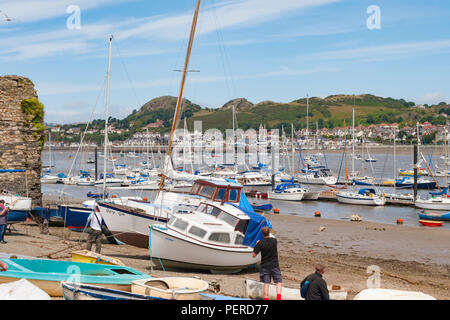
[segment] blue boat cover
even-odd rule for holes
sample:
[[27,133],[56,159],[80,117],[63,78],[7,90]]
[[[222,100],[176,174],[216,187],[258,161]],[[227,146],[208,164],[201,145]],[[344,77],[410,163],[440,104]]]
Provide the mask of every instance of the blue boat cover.
[[[243,245],[254,247],[259,240],[263,239],[262,232],[261,234],[261,229],[265,226],[272,228],[271,222],[261,215],[256,213],[248,200],[245,195],[245,194],[241,188],[240,202],[237,207],[246,213],[250,218],[250,219],[245,236],[244,235]],[[236,181],[229,179],[225,179],[230,182],[234,182]]]
[[447,192],[448,188],[446,186],[442,191],[438,192],[429,192],[430,195],[442,195],[447,194]]
[[362,188],[364,189],[360,189],[358,192],[358,194],[363,195],[364,195],[366,191],[368,191],[374,194],[376,194],[375,189],[367,188]]

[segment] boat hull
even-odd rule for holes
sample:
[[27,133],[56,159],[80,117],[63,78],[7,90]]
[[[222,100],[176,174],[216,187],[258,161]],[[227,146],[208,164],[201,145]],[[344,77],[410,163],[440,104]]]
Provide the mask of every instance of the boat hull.
[[304,197],[304,193],[283,193],[269,192],[268,195],[269,199],[276,200],[295,201],[301,201]]
[[420,219],[427,220],[433,220],[446,221],[450,221],[450,212],[443,213],[437,212],[425,212],[423,213],[419,213],[418,215]]
[[215,273],[234,273],[250,267],[260,262],[260,255],[254,258],[252,256],[253,248],[249,247],[212,246],[185,238],[181,235],[170,234],[164,230],[157,227],[151,227],[150,249],[152,261],[157,267],[172,268],[185,268],[197,270],[208,270]]
[[148,275],[131,268],[120,266],[112,266],[53,260],[37,259],[1,259],[9,266],[8,270],[0,274],[0,283],[6,283],[22,279],[26,279],[53,297],[62,297],[61,281],[69,281],[89,284],[100,285],[111,289],[125,291],[131,291],[131,281],[148,278]]
[[103,218],[107,227],[115,238],[124,243],[130,245],[142,248],[149,248],[149,236],[148,231],[150,226],[155,223],[168,222],[167,218],[140,212],[130,209],[132,208],[121,207],[100,202],[98,204]]
[[450,201],[431,201],[425,200],[423,201],[419,199],[415,201],[415,207],[422,209],[435,210],[437,210],[450,211]]
[[425,226],[436,227],[442,226],[443,225],[443,221],[431,220],[420,219],[419,222],[421,224]]
[[338,202],[346,204],[363,205],[380,206],[384,205],[386,201],[385,198],[375,197],[359,197],[349,196],[337,193],[336,194],[336,198]]
[[162,299],[149,296],[142,295],[136,294],[126,291],[114,290],[114,289],[96,286],[82,284],[78,284],[62,282],[61,285],[62,289],[62,293],[65,300],[162,300]]

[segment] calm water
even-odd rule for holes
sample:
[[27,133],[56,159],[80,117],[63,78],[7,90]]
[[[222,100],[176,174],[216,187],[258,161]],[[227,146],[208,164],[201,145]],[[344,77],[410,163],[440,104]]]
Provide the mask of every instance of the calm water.
[[[310,201],[292,202],[271,200],[273,207],[280,209],[281,214],[289,214],[307,217],[313,217],[315,211],[319,210],[323,219],[349,220],[352,214],[357,214],[363,217],[363,220],[387,224],[396,224],[396,220],[400,218],[404,219],[404,225],[426,228],[418,223],[417,209],[412,207],[390,206],[375,207],[340,204],[332,201]],[[371,175],[380,180],[392,179],[394,170],[393,155],[385,154],[370,154],[378,161],[374,163],[367,163],[355,159],[355,172],[364,170],[366,175]],[[63,171],[66,175],[72,166],[75,173],[81,170],[91,171],[95,164],[87,164],[86,160],[90,158],[94,159],[93,153],[83,155],[73,164],[73,160],[76,152],[54,151],[52,159],[52,163],[58,173]],[[59,184],[42,184],[42,192],[47,195],[58,196],[65,195],[72,198],[85,199],[88,192],[100,192],[101,188],[92,187],[74,186]],[[345,177],[345,164],[341,153],[325,154],[326,162],[333,173],[338,174],[341,166],[340,178]],[[132,158],[115,154],[118,164],[126,164],[132,167],[136,166],[143,161],[147,161],[152,165],[153,159],[146,159],[147,155],[142,154],[137,158]],[[121,196],[139,196],[151,199],[155,197],[155,191],[125,190],[114,190],[114,194]],[[412,155],[397,155],[396,168],[411,169]],[[432,163],[443,167],[443,163],[439,156],[430,155]],[[43,166],[49,165],[49,152],[43,152]],[[280,166],[289,171],[290,167],[286,161],[280,158]],[[99,157],[98,172],[103,172],[103,158]],[[267,203],[269,200],[260,200],[249,198],[249,202],[262,203]],[[347,161],[347,172],[351,172],[352,163],[350,156]],[[428,197],[428,192],[420,189],[418,194],[422,197]],[[393,188],[380,188],[380,192],[393,192]],[[312,189],[323,190],[328,187],[311,186]],[[298,154],[293,161],[296,167],[299,163]],[[402,190],[397,193],[412,193],[411,189]],[[450,229],[450,222],[445,222],[443,228]],[[444,186],[445,178],[438,178],[439,183]],[[155,162],[158,166],[160,161],[155,153]],[[245,170],[247,168],[241,167],[239,169]],[[428,156],[424,151],[424,155],[428,158]],[[189,164],[186,169],[189,170]]]

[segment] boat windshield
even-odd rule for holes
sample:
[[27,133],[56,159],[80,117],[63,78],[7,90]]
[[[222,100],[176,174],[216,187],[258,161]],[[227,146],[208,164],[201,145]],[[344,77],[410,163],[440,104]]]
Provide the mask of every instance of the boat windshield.
[[202,186],[200,191],[199,194],[207,198],[211,198],[215,190],[215,188],[211,186],[204,186],[206,185]]

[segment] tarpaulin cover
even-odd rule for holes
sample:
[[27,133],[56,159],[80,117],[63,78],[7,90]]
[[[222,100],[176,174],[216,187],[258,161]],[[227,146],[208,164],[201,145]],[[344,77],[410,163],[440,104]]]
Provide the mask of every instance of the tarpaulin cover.
[[[270,221],[265,218],[265,217],[261,215],[256,213],[246,197],[242,188],[241,191],[240,202],[237,207],[246,213],[250,218],[249,224],[243,241],[243,245],[254,247],[257,241],[263,239],[263,234],[262,236],[261,229],[265,226],[269,226],[267,227],[272,228]],[[225,179],[230,182],[235,182],[234,180]]]

